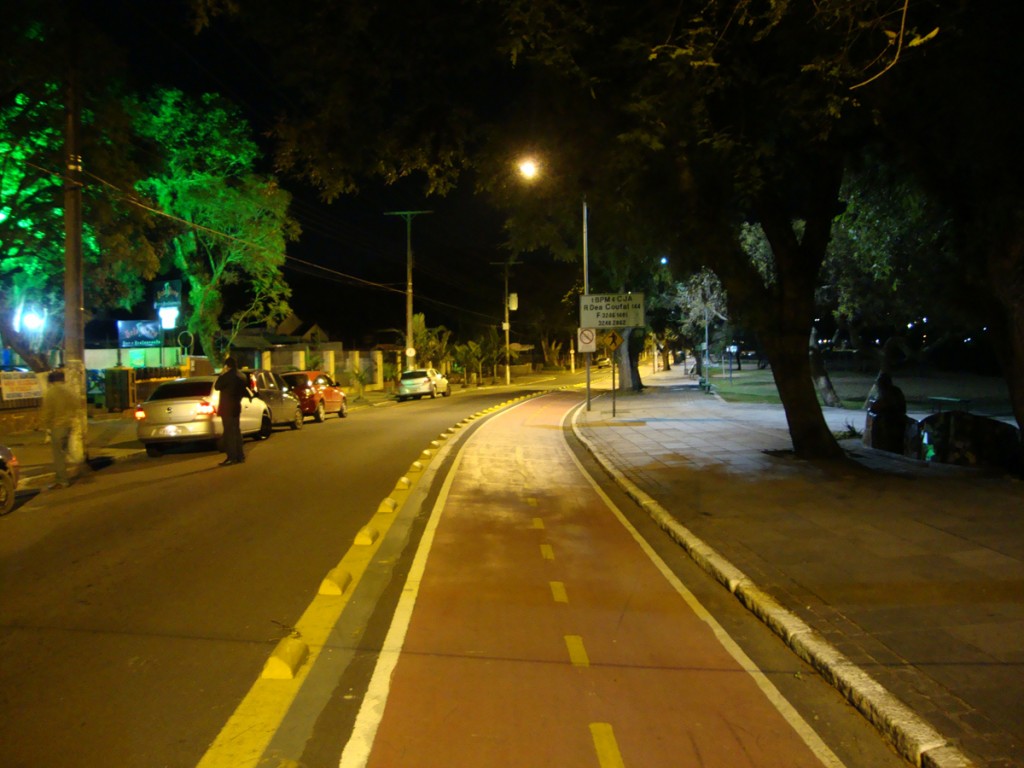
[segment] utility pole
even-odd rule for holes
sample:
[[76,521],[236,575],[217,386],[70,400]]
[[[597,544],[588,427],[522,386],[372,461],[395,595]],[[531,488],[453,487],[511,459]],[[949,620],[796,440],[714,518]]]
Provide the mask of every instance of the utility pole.
[[510,368],[510,319],[509,268],[520,263],[510,259],[504,262],[491,262],[492,266],[504,266],[504,319],[503,326],[505,342],[505,371],[506,385],[510,385],[511,381]]
[[412,368],[415,361],[416,351],[413,345],[413,330],[412,326],[413,308],[413,255],[411,241],[411,229],[412,219],[418,215],[429,214],[433,211],[420,210],[416,211],[399,211],[385,212],[385,215],[401,216],[406,221],[407,247],[406,316],[406,347],[404,356],[406,360],[406,370]]
[[[582,199],[582,246],[584,289],[584,296],[589,296],[590,292],[589,277],[588,244],[588,224],[589,212],[585,194]],[[591,364],[592,352],[585,352],[585,358],[586,380],[586,409],[589,413],[591,409]]]
[[64,299],[65,307],[64,346],[64,363],[66,384],[81,405],[68,439],[68,459],[75,464],[84,462],[88,423],[87,419],[84,354],[84,298],[82,264],[82,186],[81,182],[82,160],[80,147],[81,103],[78,62],[78,39],[77,24],[72,24],[66,100],[66,125],[65,144],[66,162],[64,192],[65,253]]

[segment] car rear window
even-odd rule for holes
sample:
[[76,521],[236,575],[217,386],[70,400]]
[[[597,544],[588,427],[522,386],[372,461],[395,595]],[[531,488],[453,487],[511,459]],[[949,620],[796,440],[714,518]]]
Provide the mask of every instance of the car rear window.
[[160,385],[151,395],[150,400],[158,400],[203,397],[208,397],[211,393],[214,383],[210,381],[181,381],[179,382],[170,382]]
[[308,378],[302,374],[296,374],[290,375],[286,374],[282,377],[291,387],[300,388],[309,386]]
[[427,377],[427,372],[424,370],[410,370],[402,373],[401,378],[403,380],[407,380],[425,378]]

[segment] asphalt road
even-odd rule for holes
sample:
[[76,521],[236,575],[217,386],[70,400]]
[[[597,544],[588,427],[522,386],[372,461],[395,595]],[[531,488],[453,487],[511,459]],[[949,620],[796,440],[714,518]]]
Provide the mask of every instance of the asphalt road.
[[328,571],[351,544],[355,534],[430,440],[463,418],[509,396],[492,391],[365,409],[296,431],[278,430],[265,442],[246,441],[246,464],[219,468],[220,453],[187,451],[118,465],[95,474],[62,493],[40,495],[3,520],[0,549],[0,764],[27,768],[195,766],[262,667],[277,642],[286,636]]

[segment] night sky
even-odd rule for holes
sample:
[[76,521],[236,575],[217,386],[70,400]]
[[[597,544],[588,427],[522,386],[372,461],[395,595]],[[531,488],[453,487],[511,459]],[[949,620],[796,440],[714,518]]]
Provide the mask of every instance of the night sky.
[[[503,270],[493,263],[507,260],[508,254],[500,249],[502,217],[473,195],[469,183],[446,198],[425,197],[418,183],[363,188],[359,195],[324,204],[316,190],[296,178],[278,177],[282,186],[293,194],[292,214],[304,230],[300,242],[290,245],[285,277],[293,291],[291,307],[304,320],[318,323],[333,338],[350,346],[402,340],[386,329],[405,329],[406,227],[402,217],[385,215],[387,211],[430,210],[434,213],[415,217],[412,227],[415,311],[425,313],[428,326],[442,325],[454,331],[458,341],[476,337],[481,326],[501,324],[503,311]],[[241,108],[264,149],[269,168],[274,145],[266,135],[280,106],[290,98],[276,83],[264,59],[252,44],[230,32],[230,25],[218,23],[196,36],[189,28],[184,2],[137,3],[130,0],[115,0],[107,29],[129,53],[133,88],[143,91],[154,84],[176,87],[190,93],[218,92]],[[528,285],[543,274],[558,273],[568,291],[573,271],[539,256],[511,272],[510,290],[520,293],[521,303],[529,303]],[[513,340],[520,333],[513,315]]]

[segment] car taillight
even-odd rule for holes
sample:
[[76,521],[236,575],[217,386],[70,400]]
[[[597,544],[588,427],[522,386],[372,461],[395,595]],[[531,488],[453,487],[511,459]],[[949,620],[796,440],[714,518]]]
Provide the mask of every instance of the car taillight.
[[133,416],[136,421],[141,421],[146,419],[146,414],[141,405],[136,407]]
[[197,407],[197,413],[200,415],[215,415],[216,411],[213,405],[207,401],[203,400],[204,401],[200,401]]

